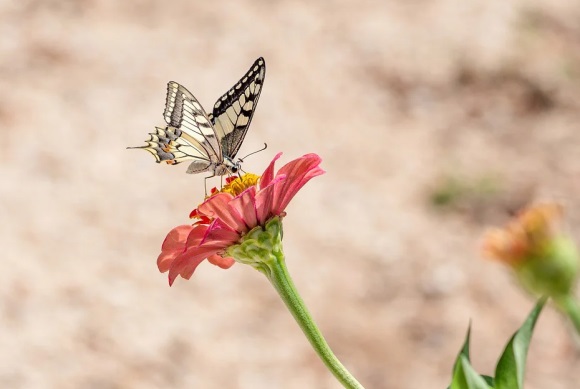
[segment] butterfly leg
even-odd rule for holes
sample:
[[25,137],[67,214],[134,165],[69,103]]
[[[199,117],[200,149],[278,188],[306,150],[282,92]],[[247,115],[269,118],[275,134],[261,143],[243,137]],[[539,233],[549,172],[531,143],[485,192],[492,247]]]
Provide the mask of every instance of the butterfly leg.
[[215,173],[211,176],[205,177],[204,182],[205,193],[205,197],[208,197],[207,190],[207,179],[215,177]]

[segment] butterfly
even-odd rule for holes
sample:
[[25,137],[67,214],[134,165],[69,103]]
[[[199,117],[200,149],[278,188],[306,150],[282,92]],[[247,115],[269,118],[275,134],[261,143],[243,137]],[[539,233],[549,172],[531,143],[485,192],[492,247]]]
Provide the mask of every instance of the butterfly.
[[243,77],[214,104],[212,113],[207,114],[199,102],[185,87],[171,80],[167,85],[166,106],[163,114],[167,127],[156,127],[156,131],[151,133],[146,146],[129,147],[133,149],[143,149],[151,153],[155,158],[157,163],[164,161],[168,164],[178,164],[184,161],[192,161],[186,172],[191,174],[209,172],[214,173],[206,178],[239,172],[242,159],[234,161],[247,132],[260,95],[265,76],[265,61],[261,56],[253,64]]

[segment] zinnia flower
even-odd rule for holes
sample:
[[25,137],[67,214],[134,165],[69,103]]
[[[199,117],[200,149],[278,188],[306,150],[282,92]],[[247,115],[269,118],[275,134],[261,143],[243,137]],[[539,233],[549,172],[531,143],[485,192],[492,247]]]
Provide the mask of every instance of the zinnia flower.
[[246,237],[252,236],[253,240],[244,246],[245,253],[263,249],[259,247],[260,243],[251,232],[255,229],[266,230],[268,223],[285,215],[285,209],[296,194],[310,179],[325,172],[319,167],[322,158],[315,154],[307,154],[286,164],[274,176],[274,163],[281,156],[280,152],[273,159],[260,178],[250,173],[231,181],[219,192],[214,193],[192,212],[192,216],[200,219],[196,224],[178,226],[169,232],[162,246],[162,251],[157,261],[160,272],[169,271],[169,283],[172,284],[178,275],[186,279],[190,278],[199,264],[205,259],[222,268],[230,268],[235,261],[252,264],[253,259],[248,257],[239,250]]

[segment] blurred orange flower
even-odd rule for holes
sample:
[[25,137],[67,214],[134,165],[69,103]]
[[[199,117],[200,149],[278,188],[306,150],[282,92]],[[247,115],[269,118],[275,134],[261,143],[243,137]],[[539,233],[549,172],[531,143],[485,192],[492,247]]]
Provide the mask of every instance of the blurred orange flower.
[[550,203],[544,203],[525,209],[503,229],[497,228],[492,229],[485,234],[483,241],[483,252],[490,258],[498,260],[512,266],[516,266],[523,261],[538,252],[548,242],[559,233],[561,229],[562,209],[561,205]]
[[553,203],[546,203],[529,207],[522,212],[504,228],[491,230],[484,236],[483,250],[487,257],[501,261],[513,268],[522,286],[532,293],[539,295],[547,295],[557,299],[570,294],[574,287],[580,268],[580,263],[576,246],[572,240],[567,237],[562,227],[563,210],[561,206]]

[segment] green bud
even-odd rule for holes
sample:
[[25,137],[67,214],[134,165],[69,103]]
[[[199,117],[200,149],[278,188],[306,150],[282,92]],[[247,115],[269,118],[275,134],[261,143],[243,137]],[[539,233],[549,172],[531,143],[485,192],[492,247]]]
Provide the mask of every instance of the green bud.
[[514,267],[517,276],[523,286],[529,291],[537,295],[547,295],[556,299],[571,293],[578,276],[580,268],[579,258],[577,249],[573,241],[566,237],[562,236],[558,236],[546,241],[541,247],[537,247],[533,254],[528,256],[525,261]]
[[282,247],[282,221],[280,217],[276,216],[267,221],[265,225],[256,227],[243,236],[240,243],[229,247],[226,252],[227,255],[233,257],[237,262],[253,266],[259,271],[268,275],[270,272],[271,266],[274,261],[283,260],[284,257]]

